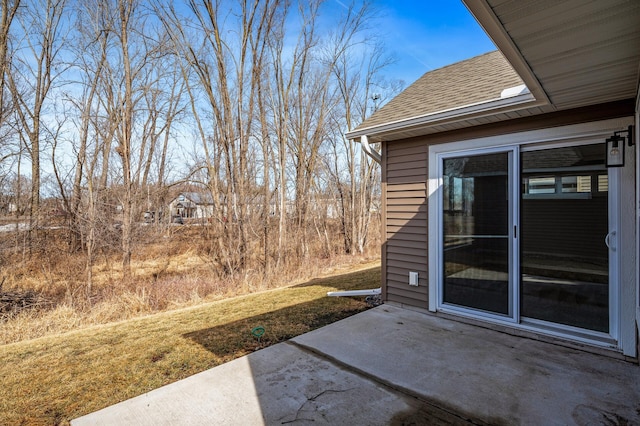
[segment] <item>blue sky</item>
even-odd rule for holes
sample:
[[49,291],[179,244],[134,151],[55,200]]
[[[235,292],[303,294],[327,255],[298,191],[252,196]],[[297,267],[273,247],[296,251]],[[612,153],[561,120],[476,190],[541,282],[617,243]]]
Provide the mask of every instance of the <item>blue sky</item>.
[[406,85],[411,84],[426,72],[450,64],[497,49],[461,1],[457,0],[419,0],[415,1],[403,0],[373,0],[381,14],[381,21],[385,27],[382,31],[385,35],[385,45],[395,56],[398,61],[385,72],[391,77],[404,80]]

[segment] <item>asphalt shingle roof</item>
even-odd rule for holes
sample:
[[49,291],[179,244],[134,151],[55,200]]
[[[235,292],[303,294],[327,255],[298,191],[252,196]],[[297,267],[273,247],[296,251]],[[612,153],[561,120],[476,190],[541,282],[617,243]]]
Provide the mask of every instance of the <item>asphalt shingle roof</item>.
[[453,109],[492,100],[499,99],[502,90],[524,84],[522,80],[504,57],[498,50],[487,53],[428,72],[376,112],[353,131],[369,128]]
[[197,204],[213,204],[213,198],[211,194],[210,193],[190,192],[185,192],[180,194],[184,195],[186,199],[188,199],[194,203]]

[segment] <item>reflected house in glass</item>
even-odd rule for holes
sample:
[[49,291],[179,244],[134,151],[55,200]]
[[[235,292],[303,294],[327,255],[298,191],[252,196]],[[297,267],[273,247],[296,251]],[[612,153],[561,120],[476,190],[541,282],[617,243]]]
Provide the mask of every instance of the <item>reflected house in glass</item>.
[[[634,2],[593,2],[583,5],[579,16],[560,2],[548,2],[542,10],[531,1],[464,0],[466,5],[500,49],[429,72],[346,135],[370,150],[369,143],[379,143],[382,178],[383,243],[382,248],[382,290],[384,302],[420,310],[433,315],[445,314],[530,337],[559,339],[565,344],[636,359],[640,313],[637,266],[637,148],[626,142],[622,167],[611,167],[604,141],[638,122],[638,67],[640,63],[640,5]],[[409,272],[418,272],[418,286],[409,285]],[[607,15],[612,19],[593,19],[588,29],[578,22]]]

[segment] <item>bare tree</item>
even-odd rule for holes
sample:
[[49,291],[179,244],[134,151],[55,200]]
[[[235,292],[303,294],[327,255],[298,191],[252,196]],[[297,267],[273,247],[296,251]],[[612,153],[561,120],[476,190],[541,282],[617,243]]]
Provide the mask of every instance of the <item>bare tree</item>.
[[41,154],[43,133],[42,129],[44,109],[54,83],[64,70],[59,68],[59,56],[64,44],[64,27],[62,23],[66,0],[48,0],[43,4],[38,1],[27,1],[19,18],[21,26],[21,39],[17,42],[20,46],[11,63],[11,71],[7,73],[9,86],[14,100],[21,129],[21,135],[25,135],[25,147],[31,159],[31,202],[30,215],[32,220],[37,219],[40,203]]
[[20,5],[20,0],[2,0],[0,14],[0,138],[4,141],[0,148],[0,177],[5,177],[8,172],[11,168],[12,164],[8,164],[15,156],[20,154],[20,148],[14,149],[9,142],[12,135],[11,134],[15,127],[10,123],[13,110],[13,101],[7,88],[7,73],[10,68],[10,54],[9,50],[10,42],[10,31]]
[[0,125],[4,124],[7,113],[5,93],[6,82],[5,77],[10,66],[8,53],[9,49],[9,42],[10,30],[20,4],[20,0],[2,0],[0,14]]
[[118,146],[116,150],[121,159],[123,184],[122,211],[123,218],[122,229],[122,259],[123,274],[126,279],[130,274],[130,266],[132,250],[132,234],[134,203],[134,183],[132,177],[132,139],[135,102],[134,97],[134,80],[139,69],[134,69],[135,65],[132,65],[130,51],[132,47],[129,40],[130,34],[136,30],[131,19],[135,10],[136,2],[131,0],[118,0],[117,5],[118,18],[116,20],[117,25],[113,29],[119,40],[119,45],[121,49],[122,67],[124,73],[123,80],[124,87],[121,95],[119,109],[119,127],[117,133]]
[[332,178],[339,205],[339,214],[344,242],[344,248],[347,253],[356,254],[363,253],[367,237],[378,184],[378,166],[354,144],[345,138],[343,131],[352,129],[373,113],[379,104],[399,92],[401,85],[397,82],[386,82],[381,76],[382,71],[392,63],[392,57],[385,52],[384,47],[376,37],[368,33],[368,23],[375,19],[375,11],[371,9],[371,5],[366,2],[356,8],[353,3],[347,11],[344,23],[333,35],[327,53],[332,66],[333,82],[339,94],[339,107],[334,110],[331,119],[329,143],[332,152],[324,163]]
[[[161,210],[161,206],[167,203],[165,187],[167,178],[169,155],[169,146],[175,121],[184,112],[183,95],[186,83],[182,78],[180,67],[174,55],[167,55],[164,61],[157,63],[153,70],[149,75],[147,85],[149,89],[144,94],[143,106],[146,117],[142,129],[141,144],[139,148],[139,160],[136,172],[141,188],[147,188],[147,208],[157,213]],[[152,176],[155,165],[156,180],[152,184]],[[160,42],[168,48],[168,39]],[[155,220],[159,220],[159,215],[155,214]]]
[[[265,46],[271,35],[281,0],[256,1],[241,1],[236,4],[207,0],[201,1],[189,0],[190,17],[201,41],[197,42],[194,34],[189,34],[180,23],[185,17],[168,8],[163,8],[167,25],[179,54],[185,62],[184,76],[194,76],[195,81],[188,80],[193,112],[205,107],[204,113],[212,117],[212,126],[205,127],[202,120],[198,120],[210,180],[216,189],[213,194],[214,199],[222,198],[218,211],[218,223],[221,228],[218,251],[220,262],[229,272],[242,271],[247,266],[248,244],[248,216],[252,182],[249,175],[250,151],[255,131],[255,120],[258,107],[257,94],[263,81],[261,77],[265,58]],[[204,92],[206,102],[196,101],[195,90]],[[217,160],[220,167],[213,165]]]
[[[320,0],[187,0],[178,5],[169,0],[86,0],[80,3],[63,0],[0,0],[0,185],[8,194],[0,194],[0,212],[10,211],[1,203],[12,202],[11,215],[30,214],[34,226],[44,210],[48,182],[54,181],[70,218],[70,252],[85,264],[83,280],[68,279],[84,286],[87,301],[96,301],[100,291],[94,284],[93,268],[101,254],[107,262],[121,255],[123,277],[131,278],[140,235],[160,231],[172,233],[179,227],[144,227],[137,223],[146,209],[156,212],[155,221],[173,193],[208,189],[214,206],[212,217],[184,233],[202,230],[204,248],[216,273],[234,283],[262,273],[266,282],[282,269],[292,272],[315,255],[328,256],[340,251],[356,254],[364,252],[377,196],[377,165],[344,137],[343,131],[354,127],[372,112],[372,94],[381,93],[381,102],[397,88],[379,78],[389,59],[371,35],[369,0],[356,0],[350,5]],[[32,247],[29,233],[15,233],[16,254]],[[53,164],[53,178],[48,178],[48,157]],[[43,238],[66,229],[38,233]],[[179,155],[186,163],[175,166]]]
[[[96,137],[96,123],[99,118],[98,103],[99,85],[106,64],[108,31],[104,31],[104,26],[102,21],[101,4],[84,2],[69,11],[76,17],[69,53],[76,57],[68,62],[76,79],[67,81],[67,85],[74,88],[69,92],[64,92],[64,99],[67,109],[62,112],[64,120],[69,120],[74,130],[70,135],[68,144],[73,154],[73,169],[67,172],[62,170],[65,166],[64,162],[53,161],[54,174],[58,183],[58,190],[69,218],[70,238],[69,248],[72,254],[83,247],[87,241],[82,238],[87,232],[82,201],[85,187],[85,174],[89,155],[88,151]],[[70,176],[71,184],[69,189],[61,176],[64,172]],[[58,142],[52,148],[52,156],[56,158],[58,150]],[[60,154],[65,155],[65,149],[61,148]]]
[[[59,186],[59,190],[69,215],[71,236],[70,251],[74,253],[81,248],[86,252],[86,296],[91,297],[93,285],[93,267],[99,231],[105,224],[99,221],[101,203],[107,183],[101,181],[97,172],[107,146],[104,142],[100,129],[105,121],[104,112],[99,101],[100,92],[107,62],[108,49],[111,33],[106,30],[106,21],[104,2],[89,2],[78,3],[73,10],[76,18],[71,50],[76,56],[71,64],[77,79],[70,82],[76,90],[66,93],[65,98],[70,107],[64,114],[71,119],[75,130],[72,134],[70,145],[74,156],[70,194],[68,194],[64,184],[59,177],[59,166],[54,165],[54,170]],[[106,127],[113,128],[113,124]]]
[[[307,237],[309,205],[316,182],[322,147],[337,126],[344,129],[344,121],[335,121],[330,118],[335,115],[337,110],[346,110],[344,105],[353,101],[350,93],[345,97],[344,85],[340,86],[338,69],[353,63],[354,54],[368,41],[368,22],[373,16],[370,4],[366,1],[362,3],[354,2],[347,6],[333,30],[311,58],[320,58],[306,69],[302,68],[297,81],[295,102],[290,121],[289,148],[293,158],[295,176],[296,222],[301,238],[301,253],[304,257],[307,253]],[[367,213],[352,206],[350,210],[354,224],[364,216],[364,223],[368,223],[366,217]],[[319,200],[321,204],[327,204],[329,200]],[[327,197],[326,192],[320,192],[321,197]],[[367,227],[363,225],[359,228],[364,232]],[[338,155],[335,150],[333,154]]]
[[[292,142],[297,137],[292,135],[292,120],[305,114],[302,107],[305,102],[303,91],[308,88],[307,75],[313,68],[313,48],[319,43],[315,34],[316,21],[320,1],[299,2],[297,11],[300,22],[300,29],[291,57],[286,56],[285,51],[288,47],[285,43],[286,29],[284,19],[277,28],[277,36],[272,39],[269,50],[271,58],[270,64],[273,69],[271,88],[269,92],[270,114],[269,120],[273,129],[275,144],[274,151],[278,154],[274,170],[277,181],[278,201],[278,240],[276,254],[276,264],[279,264],[287,241],[287,218],[290,211],[288,200],[295,199],[303,186],[303,164],[307,155],[305,149],[306,136],[303,140]],[[292,147],[296,148],[298,165],[296,169],[296,188],[292,197],[288,190],[289,184],[287,169]],[[314,87],[320,91],[311,94],[325,100],[323,88]],[[299,118],[298,134],[304,132],[303,119]],[[296,210],[301,218],[304,203],[299,202]],[[288,7],[282,11],[285,16],[289,10]]]
[[[109,47],[108,59],[102,83],[103,107],[108,118],[103,138],[108,145],[113,139],[121,168],[119,175],[119,204],[121,209],[122,227],[121,243],[123,276],[129,277],[134,238],[134,224],[139,213],[141,180],[149,162],[148,158],[154,155],[157,138],[145,136],[145,130],[155,131],[147,126],[137,126],[139,122],[145,122],[144,116],[150,112],[144,108],[145,98],[158,89],[162,81],[158,77],[159,62],[166,53],[162,45],[161,37],[150,37],[151,34],[159,35],[149,12],[143,8],[138,0],[116,0],[106,3],[104,25],[113,37],[113,46]],[[102,182],[106,181],[108,156],[109,150],[105,150],[103,158],[103,171]]]

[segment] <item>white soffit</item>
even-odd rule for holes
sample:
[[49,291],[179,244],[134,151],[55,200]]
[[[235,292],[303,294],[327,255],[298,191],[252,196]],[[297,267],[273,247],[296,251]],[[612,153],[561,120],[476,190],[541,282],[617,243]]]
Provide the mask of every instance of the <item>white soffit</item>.
[[640,54],[640,0],[600,0],[596,1],[574,0],[463,0],[466,5],[521,77],[537,100],[549,100],[556,109],[566,109],[632,98],[637,95]]

